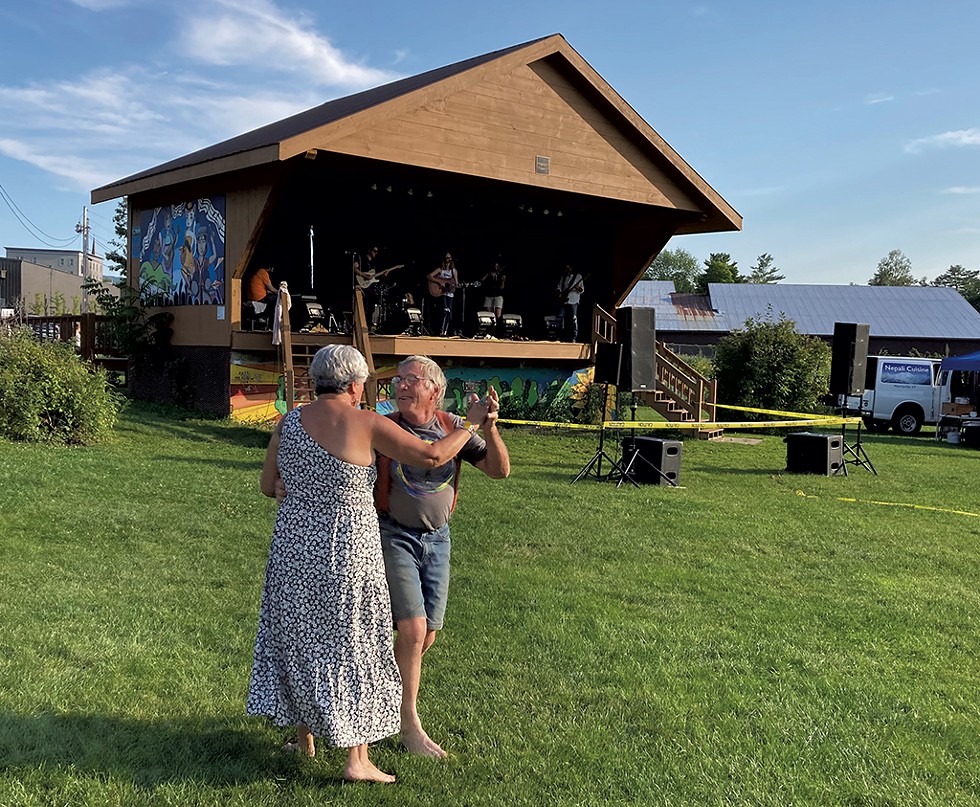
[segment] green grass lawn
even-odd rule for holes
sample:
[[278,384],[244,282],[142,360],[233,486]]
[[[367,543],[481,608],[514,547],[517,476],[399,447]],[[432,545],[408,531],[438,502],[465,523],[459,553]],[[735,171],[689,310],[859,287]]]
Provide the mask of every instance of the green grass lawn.
[[228,422],[175,419],[135,406],[123,415],[113,445],[69,449],[0,443],[0,805],[255,805],[334,804],[477,805],[943,805],[980,803],[980,493],[977,450],[922,438],[865,437],[864,444],[880,475],[852,466],[848,477],[786,475],[782,436],[760,435],[761,444],[684,441],[680,488],[615,486],[590,479],[569,483],[597,446],[595,434],[507,430],[514,474],[502,483],[466,469],[454,522],[454,574],[446,629],[426,659],[420,703],[428,730],[451,752],[446,762],[412,758],[386,740],[371,752],[378,765],[399,775],[396,786],[344,785],[339,778],[344,752],[324,748],[315,760],[297,760],[278,751],[284,733],[243,714],[261,584],[275,507],[256,487],[268,434]]

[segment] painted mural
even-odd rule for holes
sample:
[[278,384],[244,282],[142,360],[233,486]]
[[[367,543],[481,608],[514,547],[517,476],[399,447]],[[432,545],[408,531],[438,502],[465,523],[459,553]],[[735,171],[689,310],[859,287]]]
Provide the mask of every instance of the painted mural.
[[[501,417],[506,419],[568,422],[580,419],[588,397],[592,371],[590,367],[571,373],[551,368],[488,369],[484,368],[446,368],[447,388],[444,408],[450,411],[463,411],[467,397],[471,392],[481,396],[493,385],[501,400]],[[233,352],[231,368],[231,417],[242,422],[263,422],[277,419],[286,411],[282,366],[254,355]],[[396,368],[392,366],[377,367],[383,397],[387,390],[386,380],[395,374]],[[382,397],[377,406],[378,412],[385,413],[394,410],[391,402]]]
[[225,199],[223,195],[148,210],[134,211],[133,248],[131,252],[139,268],[140,289],[145,301],[151,305],[223,305],[225,301],[224,269],[225,251]]

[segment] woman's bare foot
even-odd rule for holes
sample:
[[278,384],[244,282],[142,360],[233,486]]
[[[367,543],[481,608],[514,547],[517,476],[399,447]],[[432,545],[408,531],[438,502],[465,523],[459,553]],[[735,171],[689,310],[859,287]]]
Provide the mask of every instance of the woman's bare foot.
[[344,780],[349,781],[363,781],[385,783],[393,783],[397,780],[395,776],[384,772],[377,768],[369,758],[366,745],[359,745],[349,749],[347,761],[344,772]]
[[304,753],[309,757],[315,757],[315,746],[314,737],[310,731],[306,726],[298,726],[296,737],[286,741],[283,746],[283,750],[290,752],[300,752]]
[[428,736],[426,732],[419,725],[411,728],[403,728],[401,732],[401,743],[409,753],[437,758],[447,758],[447,752]]

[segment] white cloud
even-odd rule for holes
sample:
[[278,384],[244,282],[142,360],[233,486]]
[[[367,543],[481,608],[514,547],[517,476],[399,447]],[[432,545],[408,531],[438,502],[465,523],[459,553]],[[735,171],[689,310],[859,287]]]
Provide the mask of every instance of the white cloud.
[[953,186],[943,190],[942,193],[947,194],[963,195],[980,194],[980,186]]
[[980,146],[980,128],[969,128],[971,129],[956,130],[943,133],[910,141],[904,147],[905,151],[911,153],[917,153],[930,148],[938,148],[972,146]]
[[97,12],[124,7],[130,4],[131,0],[70,0],[73,4],[89,10]]
[[312,20],[305,15],[290,19],[267,0],[247,0],[233,3],[226,0],[213,0],[192,17],[178,41],[178,46],[184,54],[201,62],[219,66],[250,66],[263,68],[274,64],[276,70],[300,73],[322,86],[366,87],[394,78],[393,73],[364,66],[347,59],[329,40],[314,31]]
[[895,100],[895,96],[881,93],[877,94],[871,94],[865,97],[865,105],[874,105],[882,103],[890,102]]
[[[0,154],[38,167],[64,179],[78,190],[85,191],[317,105],[341,93],[327,93],[325,87],[360,89],[394,78],[393,74],[354,63],[317,32],[311,19],[286,17],[270,0],[211,0],[190,19],[176,14],[172,31],[158,31],[164,57],[180,56],[172,65],[153,66],[152,57],[142,63],[99,68],[65,79],[0,86],[0,115],[5,139],[0,144]],[[120,0],[72,0],[77,4],[94,10],[120,4]]]

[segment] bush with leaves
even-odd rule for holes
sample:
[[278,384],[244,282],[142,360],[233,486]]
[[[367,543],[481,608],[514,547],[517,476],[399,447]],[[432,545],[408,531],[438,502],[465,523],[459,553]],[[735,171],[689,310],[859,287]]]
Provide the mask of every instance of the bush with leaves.
[[[782,316],[773,321],[771,309],[766,317],[749,319],[743,328],[732,331],[718,342],[714,359],[715,375],[718,382],[718,402],[724,404],[803,413],[825,411],[820,401],[828,389],[831,349],[821,339],[798,333],[794,322]],[[763,420],[772,418],[745,413],[745,418]]]
[[37,341],[28,329],[16,329],[0,334],[0,436],[14,440],[84,444],[98,442],[108,437],[117,418],[121,400],[110,388],[104,371],[92,369],[80,359],[69,344]]

